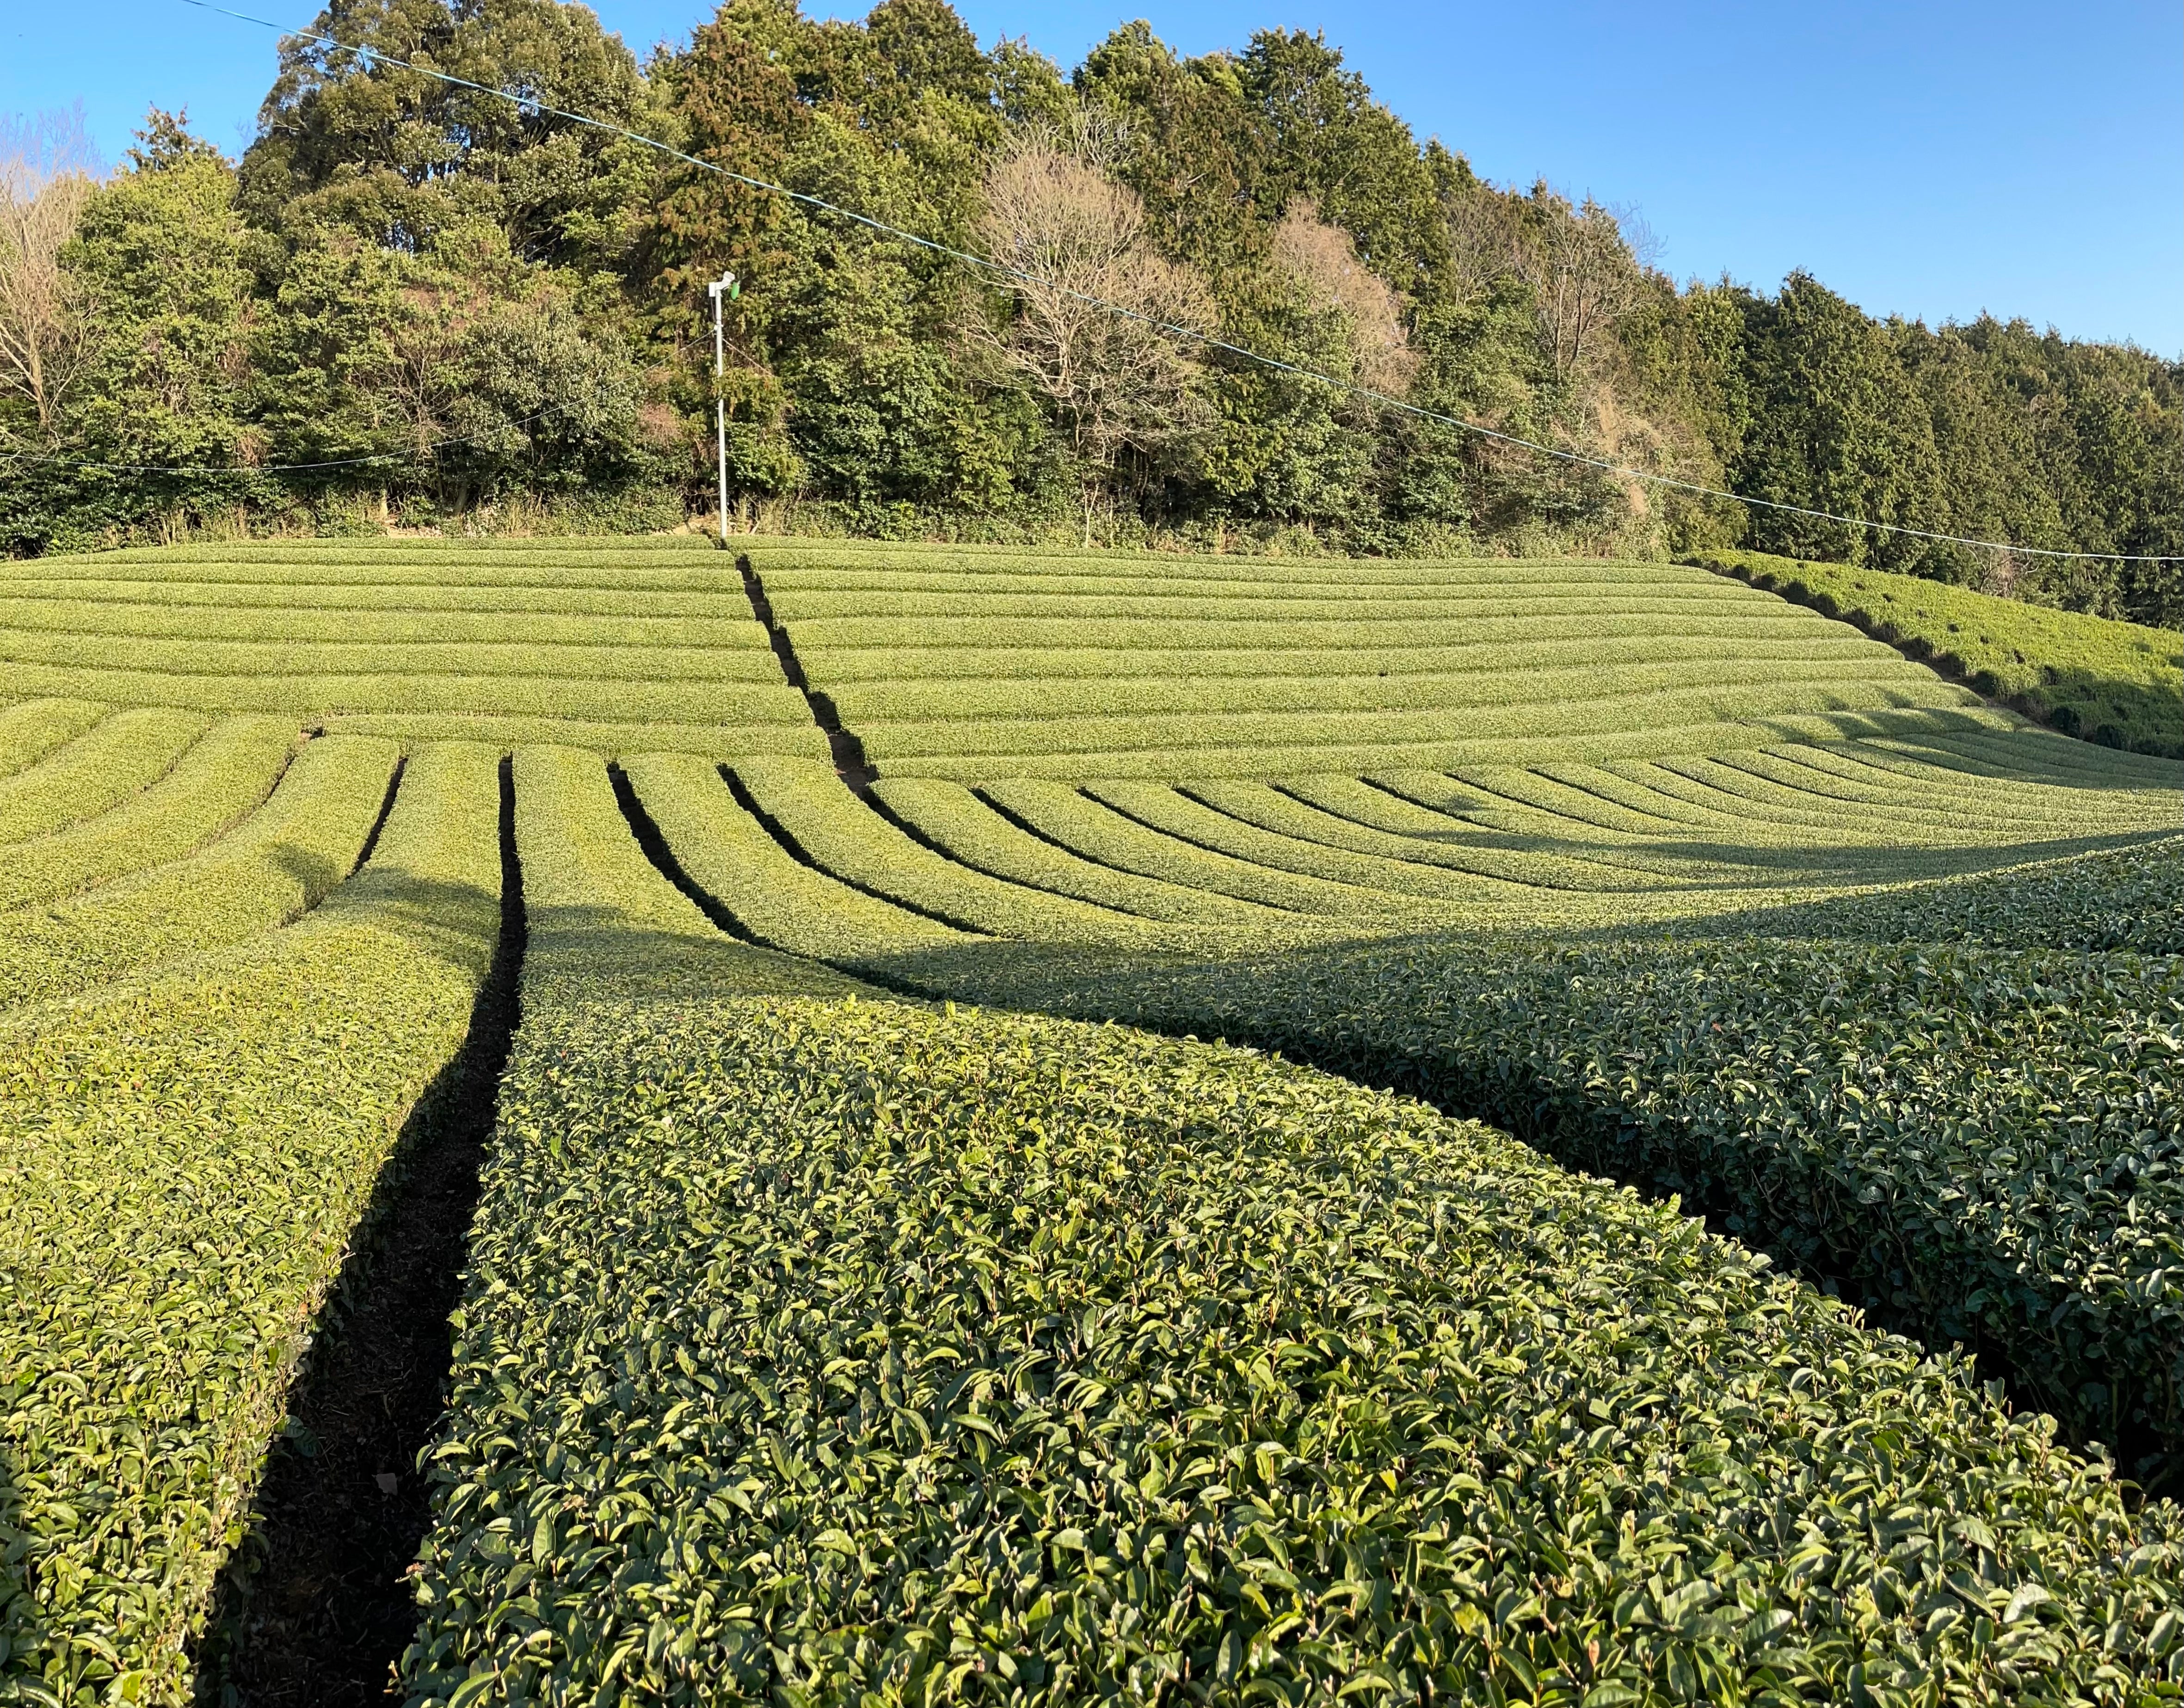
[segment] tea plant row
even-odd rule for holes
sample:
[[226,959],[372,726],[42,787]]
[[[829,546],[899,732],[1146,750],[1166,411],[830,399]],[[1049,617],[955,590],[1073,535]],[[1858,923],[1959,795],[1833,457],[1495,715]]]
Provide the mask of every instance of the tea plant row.
[[265,804],[229,834],[184,858],[149,866],[64,899],[0,913],[0,1009],[86,991],[142,968],[220,949],[287,922],[318,904],[352,872],[386,802],[398,756],[393,743],[333,736],[312,743],[292,762]]
[[246,1528],[260,1468],[323,1299],[420,1094],[462,1044],[500,923],[497,754],[451,746],[413,758],[370,864],[301,923],[165,975],[120,984],[70,1006],[32,1008],[0,1020],[0,1129],[8,1136],[0,1195],[0,1678],[15,1700],[66,1705],[187,1703],[192,1689],[186,1645],[202,1627],[215,1571]]
[[510,745],[562,742],[628,751],[677,747],[716,754],[826,751],[804,700],[783,679],[733,559],[706,545],[493,550],[463,541],[398,552],[342,542],[279,542],[118,553],[11,565],[0,580],[0,699],[74,699],[101,704],[283,715],[306,725],[415,741],[473,738]]
[[1794,560],[1754,553],[1708,552],[1694,561],[1851,621],[1948,667],[1986,697],[2011,701],[2068,733],[2131,750],[2184,758],[2184,641],[2173,631],[2042,607],[1942,583],[1878,571]]
[[1881,1319],[1940,1346],[1961,1341],[2009,1377],[2020,1399],[2056,1413],[2076,1438],[2110,1443],[2144,1477],[2176,1483],[2184,1437],[2184,965],[2173,958],[1984,948],[1979,945],[1770,938],[1566,943],[1487,937],[1161,964],[1133,959],[926,962],[922,982],[955,994],[1253,1043],[1491,1121],[1578,1167],[1682,1196],[1732,1232],[1838,1286]]
[[2130,1700],[2171,1668],[2181,1622],[2174,1509],[2128,1515],[2115,1483],[1969,1380],[1668,1208],[1557,1169],[1486,1128],[1251,1054],[1046,1019],[733,992],[602,1003],[582,978],[527,990],[458,1329],[455,1382],[406,1678],[413,1703],[648,1701],[780,1693],[811,1704],[1244,1694],[1285,1701],[1363,1690],[1472,1702]]

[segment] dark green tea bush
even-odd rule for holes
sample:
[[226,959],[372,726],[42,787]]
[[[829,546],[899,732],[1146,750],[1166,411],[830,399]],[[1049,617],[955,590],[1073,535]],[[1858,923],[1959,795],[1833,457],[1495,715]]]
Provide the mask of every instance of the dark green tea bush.
[[1747,922],[1756,931],[1802,937],[1854,937],[1880,940],[1968,941],[2009,947],[2136,951],[2165,955],[2184,954],[2184,842],[2170,838],[2152,843],[1942,883],[1831,900],[1755,917]]
[[1057,963],[1019,956],[977,972],[927,965],[922,977],[994,1000],[1251,1042],[1495,1121],[1577,1166],[1689,1198],[1741,1237],[1829,1278],[1897,1327],[2000,1360],[2022,1397],[2053,1410],[2075,1437],[2167,1456],[2143,1471],[2172,1479],[2184,1441],[2184,964],[2173,958],[1749,938],[1715,943],[1624,942],[1570,947],[1515,939],[1435,942],[1187,965]]
[[1417,1104],[1245,1053],[1042,1019],[801,999],[526,1008],[477,1221],[421,1584],[423,1626],[402,1668],[413,1704],[1193,1700],[1539,1702],[2138,1702],[2179,1667],[2180,1557],[2174,1508],[2128,1516],[2115,1483],[1966,1378],[1688,1219]]

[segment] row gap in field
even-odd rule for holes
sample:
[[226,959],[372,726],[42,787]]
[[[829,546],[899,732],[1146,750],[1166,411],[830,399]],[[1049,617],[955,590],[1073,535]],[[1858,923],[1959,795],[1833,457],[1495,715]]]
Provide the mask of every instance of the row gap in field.
[[520,978],[527,939],[510,760],[499,765],[500,923],[493,960],[461,1049],[414,1104],[321,1314],[318,1334],[292,1383],[287,1425],[271,1450],[248,1534],[224,1568],[197,1662],[200,1702],[239,1700],[256,1708],[362,1708],[387,1700],[396,1664],[415,1635],[417,1614],[410,1573],[429,1522],[430,1491],[418,1461],[441,1427],[452,1357],[452,1327],[501,1078],[520,1015]]

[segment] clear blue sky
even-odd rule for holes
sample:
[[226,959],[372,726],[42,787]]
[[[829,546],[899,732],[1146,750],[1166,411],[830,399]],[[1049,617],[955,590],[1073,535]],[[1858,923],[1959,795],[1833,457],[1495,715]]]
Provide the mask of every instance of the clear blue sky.
[[[1771,289],[1791,268],[1804,267],[1875,314],[1963,320],[1987,309],[2083,337],[2130,338],[2169,358],[2184,357],[2184,9],[2173,0],[2086,0],[2061,8],[2011,0],[1837,0],[1807,6],[1424,0],[956,0],[983,42],[1020,34],[1068,67],[1119,20],[1147,9],[1160,36],[1189,53],[1242,46],[1256,26],[1319,28],[1422,136],[1437,136],[1496,181],[1550,182],[1640,209],[1662,242],[1660,263],[1680,276],[1722,274]],[[6,0],[0,6],[0,113],[33,113],[81,102],[98,145],[115,158],[148,105],[186,106],[200,132],[232,152],[248,139],[273,64],[270,34],[168,0]],[[687,36],[703,0],[599,0],[601,16],[638,49]],[[309,22],[313,0],[235,0],[237,8],[292,25]],[[862,7],[805,0],[811,9],[855,16]]]

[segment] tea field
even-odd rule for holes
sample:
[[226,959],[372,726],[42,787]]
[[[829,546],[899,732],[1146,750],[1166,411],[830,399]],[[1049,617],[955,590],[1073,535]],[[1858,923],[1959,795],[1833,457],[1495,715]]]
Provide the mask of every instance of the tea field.
[[2059,729],[2118,748],[2184,758],[2184,646],[2176,631],[2035,606],[1965,588],[1884,572],[1801,562],[1762,554],[1712,552],[1694,560],[1847,621],[1932,660],[1982,693],[2004,700]]
[[[370,1288],[382,1216],[510,979],[516,1015],[471,1216],[443,1414],[398,1470],[432,1489],[389,1688],[410,1704],[1330,1702],[2144,1705],[2184,1694],[2184,763],[2039,725],[1819,611],[1707,568],[1571,562],[1322,563],[777,539],[209,543],[21,563],[0,579],[0,1703],[221,1700],[252,1588],[262,1487],[336,1292]],[[2084,618],[2042,643],[2092,672],[2136,640]]]

